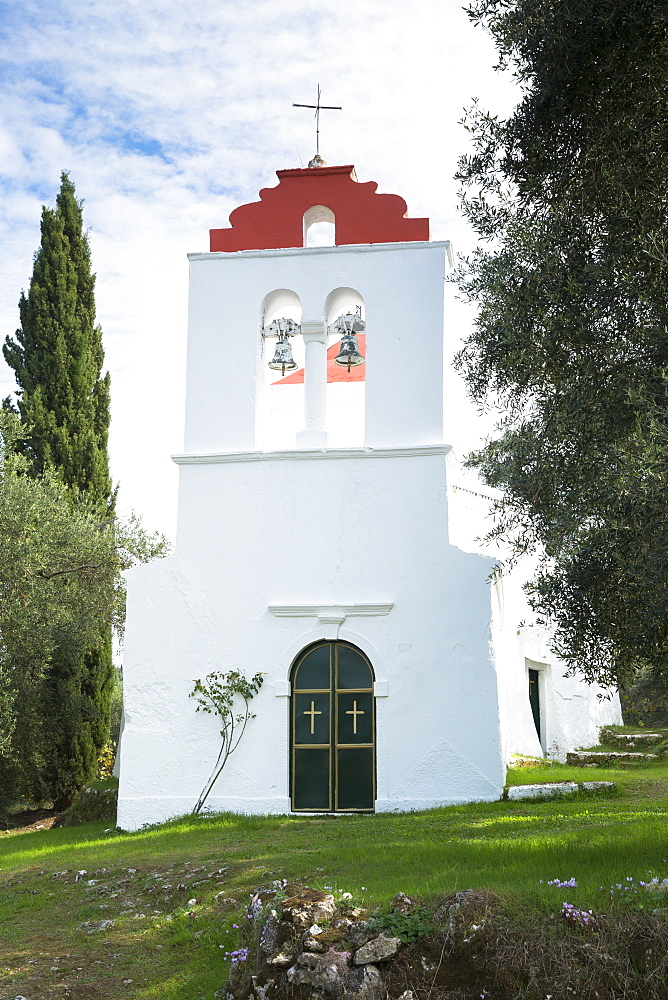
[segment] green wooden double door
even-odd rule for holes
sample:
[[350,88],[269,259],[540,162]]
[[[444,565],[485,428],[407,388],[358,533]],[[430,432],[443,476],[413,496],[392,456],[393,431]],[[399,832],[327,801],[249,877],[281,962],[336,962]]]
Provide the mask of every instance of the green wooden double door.
[[291,726],[291,797],[293,810],[315,812],[373,811],[375,802],[375,711],[372,668],[364,654],[353,645],[337,641],[324,641],[306,649],[296,661],[292,673]]

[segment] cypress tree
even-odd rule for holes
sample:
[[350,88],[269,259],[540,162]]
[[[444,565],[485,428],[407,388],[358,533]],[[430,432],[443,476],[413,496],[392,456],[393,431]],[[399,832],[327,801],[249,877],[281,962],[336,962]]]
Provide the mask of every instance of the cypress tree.
[[80,487],[102,515],[113,507],[113,496],[108,464],[107,444],[109,423],[109,375],[101,376],[104,355],[100,327],[95,325],[94,276],[91,272],[90,248],[83,226],[82,208],[75,196],[75,189],[67,173],[63,173],[55,210],[43,207],[41,226],[41,244],[36,256],[29,291],[21,294],[19,305],[21,327],[16,333],[16,341],[6,337],[3,353],[8,364],[15,370],[19,391],[18,409],[23,422],[30,430],[30,439],[22,444],[37,473],[56,468],[67,485]]
[[[94,284],[88,238],[84,231],[82,209],[69,176],[63,172],[55,209],[42,208],[41,243],[37,252],[28,294],[22,293],[19,302],[21,326],[13,339],[7,336],[3,349],[5,360],[14,369],[18,386],[18,409],[29,435],[16,446],[27,456],[36,475],[54,469],[67,486],[79,488],[87,497],[91,508],[102,520],[112,516],[115,497],[110,479],[107,448],[110,402],[108,373],[102,376],[104,357],[100,327],[95,324]],[[40,780],[30,779],[34,796],[53,798],[57,808],[66,806],[76,790],[95,772],[98,753],[108,734],[113,671],[110,631],[93,648],[59,648],[45,672],[39,698],[40,733],[32,732],[31,753],[37,746],[44,766]]]

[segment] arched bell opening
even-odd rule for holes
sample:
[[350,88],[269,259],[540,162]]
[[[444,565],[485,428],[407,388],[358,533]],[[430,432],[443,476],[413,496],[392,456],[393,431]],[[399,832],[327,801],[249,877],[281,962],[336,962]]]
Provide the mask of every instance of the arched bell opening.
[[334,211],[322,205],[315,205],[306,211],[303,217],[303,247],[323,247],[336,245],[336,228]]
[[256,447],[260,450],[280,450],[294,448],[295,436],[303,421],[303,379],[291,380],[290,376],[304,368],[304,343],[299,331],[302,315],[302,307],[299,295],[291,289],[277,288],[268,293],[261,302],[259,327],[260,347],[258,352],[256,424]]
[[325,300],[324,315],[328,330],[327,418],[329,440],[332,447],[360,447],[364,445],[365,429],[366,335],[366,316],[364,298],[355,288],[343,286],[332,290]]
[[291,672],[290,778],[292,810],[307,812],[370,812],[374,810],[376,794],[376,757],[374,675],[371,663],[359,648],[348,642],[323,640],[306,648],[296,659]]

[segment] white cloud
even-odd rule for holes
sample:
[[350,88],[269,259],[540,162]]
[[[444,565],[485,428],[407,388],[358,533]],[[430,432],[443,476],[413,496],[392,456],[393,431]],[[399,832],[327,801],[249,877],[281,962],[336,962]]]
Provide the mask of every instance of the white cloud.
[[[144,513],[149,524],[173,530],[176,473],[167,456],[181,444],[186,324],[187,251],[208,249],[208,228],[225,226],[230,211],[276,181],[274,170],[307,162],[315,150],[312,112],[291,107],[293,102],[312,103],[319,81],[324,103],[342,105],[343,111],[322,112],[321,151],[330,163],[355,163],[359,180],[378,180],[380,190],[402,194],[413,216],[430,216],[433,238],[450,238],[458,249],[470,248],[472,237],[456,210],[455,162],[466,147],[466,133],[456,124],[475,95],[486,106],[503,113],[515,99],[511,84],[491,72],[496,53],[482,30],[472,27],[456,0],[414,0],[411,5],[368,0],[224,0],[205,4],[191,0],[52,0],[5,4],[0,31],[0,190],[4,210],[0,214],[0,331],[12,334],[18,323],[17,296],[28,285],[39,234],[40,204],[53,205],[61,169],[69,169],[84,206],[96,272],[98,317],[104,331],[107,364],[112,374],[113,412],[111,447],[114,476],[121,479],[121,504]],[[1,364],[0,394],[13,390],[13,374]]]

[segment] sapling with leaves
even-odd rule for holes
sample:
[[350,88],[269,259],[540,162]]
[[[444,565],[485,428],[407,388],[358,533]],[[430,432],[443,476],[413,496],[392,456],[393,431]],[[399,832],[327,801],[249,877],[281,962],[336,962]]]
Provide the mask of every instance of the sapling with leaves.
[[193,810],[193,815],[200,813],[214,785],[225,766],[230,756],[238,746],[248,723],[256,715],[250,711],[250,702],[260,689],[263,682],[263,673],[257,673],[249,679],[239,671],[233,670],[226,672],[213,672],[207,675],[203,681],[199,679],[194,681],[195,686],[189,697],[195,697],[198,703],[196,710],[218,715],[221,723],[220,735],[222,740],[219,754],[211,774],[201,793]]

